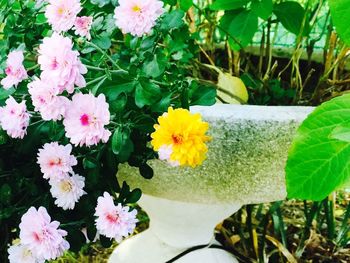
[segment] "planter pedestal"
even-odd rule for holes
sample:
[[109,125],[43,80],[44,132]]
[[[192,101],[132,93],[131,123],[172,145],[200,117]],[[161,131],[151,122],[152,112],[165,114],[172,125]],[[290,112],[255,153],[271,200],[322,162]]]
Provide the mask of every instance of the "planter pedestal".
[[[115,263],[164,263],[187,249],[195,246],[208,244],[214,241],[214,229],[217,224],[238,210],[241,206],[240,204],[220,205],[212,205],[180,202],[154,197],[144,194],[139,204],[148,214],[150,218],[150,226],[148,230],[125,241],[114,251],[109,261]],[[177,260],[176,263],[233,263],[237,262],[232,255],[223,250],[211,248],[206,248],[194,251]]]
[[[203,119],[210,123],[209,135],[213,138],[209,145],[208,158],[202,165],[194,169],[186,167],[172,167],[158,160],[154,160],[147,162],[154,169],[154,176],[151,180],[147,180],[140,176],[138,168],[123,164],[119,164],[117,177],[121,181],[126,181],[133,188],[142,188],[143,196],[139,204],[148,214],[150,218],[150,229],[127,240],[118,246],[110,258],[109,263],[164,263],[193,246],[209,244],[213,239],[214,229],[217,224],[238,210],[244,204],[255,204],[283,200],[286,196],[285,175],[284,170],[290,144],[298,126],[314,108],[310,107],[288,107],[266,106],[228,105],[221,104],[208,107],[193,107],[190,111],[202,113]],[[224,250],[206,248],[192,252],[180,259],[175,263],[227,263],[238,262]]]

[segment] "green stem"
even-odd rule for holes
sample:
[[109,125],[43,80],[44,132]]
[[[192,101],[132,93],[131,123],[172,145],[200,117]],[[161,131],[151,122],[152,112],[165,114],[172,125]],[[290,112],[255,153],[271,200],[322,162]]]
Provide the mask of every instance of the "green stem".
[[102,71],[105,72],[105,69],[102,68],[89,65],[86,65],[85,63],[86,68],[89,69],[98,71]]
[[87,87],[95,83],[100,81],[105,78],[107,77],[104,75],[102,76],[101,76],[90,81],[86,83],[86,87]]
[[98,46],[92,42],[86,42],[86,44],[91,46],[93,47],[102,54],[108,58],[108,59],[117,69],[122,70],[122,68],[113,60],[111,56],[110,56],[103,50]]
[[27,69],[27,71],[31,71],[36,69],[39,68],[39,64],[37,64]]

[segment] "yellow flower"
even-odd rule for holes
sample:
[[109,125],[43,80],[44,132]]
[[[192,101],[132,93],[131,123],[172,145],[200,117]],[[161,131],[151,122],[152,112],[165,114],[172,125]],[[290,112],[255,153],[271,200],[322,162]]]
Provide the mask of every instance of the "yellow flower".
[[156,151],[170,146],[170,156],[159,159],[167,159],[170,164],[187,165],[194,167],[201,164],[206,158],[206,154],[208,150],[207,145],[204,143],[211,139],[210,137],[205,135],[209,126],[207,122],[203,122],[200,114],[192,114],[186,109],[174,109],[169,106],[168,112],[163,114],[162,116],[158,118],[158,124],[154,125],[155,131],[151,135],[152,139],[151,144]]

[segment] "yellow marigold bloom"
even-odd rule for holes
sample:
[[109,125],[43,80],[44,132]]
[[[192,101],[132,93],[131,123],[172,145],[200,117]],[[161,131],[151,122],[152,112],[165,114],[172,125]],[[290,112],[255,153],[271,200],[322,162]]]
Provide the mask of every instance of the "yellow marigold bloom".
[[174,109],[169,106],[168,112],[163,114],[162,116],[158,118],[158,124],[154,125],[155,131],[151,135],[152,139],[151,143],[153,147],[159,154],[159,158],[162,160],[166,160],[173,166],[182,165],[180,166],[187,165],[194,167],[201,164],[206,158],[206,154],[208,150],[207,146],[205,142],[209,141],[211,138],[205,135],[209,126],[207,122],[202,121],[200,114],[192,114],[186,109]]

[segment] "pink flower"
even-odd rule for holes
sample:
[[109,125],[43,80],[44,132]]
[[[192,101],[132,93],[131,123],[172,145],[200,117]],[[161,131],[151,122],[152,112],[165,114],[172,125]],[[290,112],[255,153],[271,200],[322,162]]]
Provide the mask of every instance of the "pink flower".
[[85,185],[85,178],[81,176],[74,174],[70,177],[68,174],[59,180],[51,180],[50,183],[51,187],[50,191],[53,197],[56,198],[55,203],[58,207],[62,207],[65,210],[70,209],[74,209],[75,203],[79,201],[80,197],[87,193],[83,189]]
[[131,33],[132,35],[140,37],[145,34],[149,33],[156,23],[156,20],[164,13],[163,6],[163,2],[158,0],[119,0],[119,5],[115,9],[115,13],[114,18],[116,19],[116,23],[117,27],[121,29],[124,34]]
[[101,140],[105,143],[107,142],[111,134],[112,133],[103,127],[109,124],[110,119],[109,106],[105,99],[105,95],[101,94],[96,98],[91,94],[86,94],[78,93],[73,96],[72,100],[68,106],[65,118],[63,122],[66,133],[66,137],[70,138],[71,143],[75,145],[84,145],[89,146],[98,144]]
[[43,80],[39,79],[36,79],[28,85],[28,90],[32,100],[34,106],[36,111],[41,113],[42,119],[47,121],[52,120],[60,120],[65,114],[66,106],[69,101],[66,97],[61,96],[57,96],[59,92],[59,88],[52,80],[48,79]]
[[81,75],[87,73],[87,69],[81,62],[79,59],[79,52],[72,50],[73,46],[72,40],[68,37],[64,37],[54,32],[51,37],[45,37],[42,44],[39,47],[39,53],[38,62],[42,71],[41,78],[44,79],[51,79],[55,81],[59,89],[59,93],[61,93],[65,90],[69,93],[74,93],[74,85],[81,87],[85,87],[86,83],[84,77]]
[[121,204],[115,205],[113,199],[108,192],[104,192],[103,196],[98,198],[95,213],[97,217],[95,221],[97,230],[100,234],[105,236],[109,238],[114,238],[117,242],[121,242],[123,237],[127,237],[132,234],[135,228],[138,221],[136,218],[137,211],[133,210],[129,212],[129,207],[125,206],[124,208]]
[[30,249],[26,246],[21,244],[17,244],[9,247],[8,252],[9,256],[8,258],[10,263],[19,263],[17,262],[24,263],[32,263],[45,262],[42,260],[37,260],[34,256]]
[[84,16],[80,17],[77,17],[73,28],[75,30],[75,34],[84,37],[86,37],[88,41],[89,40],[91,39],[90,31],[93,19],[91,16]]
[[52,25],[53,30],[57,32],[68,31],[74,24],[77,15],[81,10],[82,8],[79,0],[49,0],[49,5],[47,5],[45,15],[47,19],[49,24]]
[[47,260],[54,259],[62,255],[65,250],[69,249],[69,244],[63,237],[67,236],[67,232],[58,228],[60,224],[58,221],[52,221],[47,211],[44,207],[39,207],[39,209],[32,207],[21,217],[21,222],[19,226],[20,230],[20,235],[21,243],[29,248],[33,255],[38,259]]
[[45,179],[55,180],[59,180],[65,177],[67,173],[73,173],[72,165],[73,166],[77,165],[77,160],[71,153],[72,149],[72,145],[68,144],[64,146],[60,145],[56,142],[46,143],[41,150],[40,148],[38,154],[37,162],[40,166],[40,167]]
[[28,77],[27,73],[23,65],[24,56],[22,51],[13,51],[9,53],[6,64],[7,66],[5,70],[7,77],[1,80],[1,86],[2,84],[5,89],[8,89],[12,87],[12,86],[16,86],[22,81]]
[[13,138],[21,138],[21,139],[25,136],[27,128],[29,124],[30,119],[30,115],[27,111],[25,101],[20,102],[22,103],[17,103],[14,98],[10,96],[6,101],[6,105],[4,107],[0,107],[0,125],[2,129],[6,131],[9,136]]

